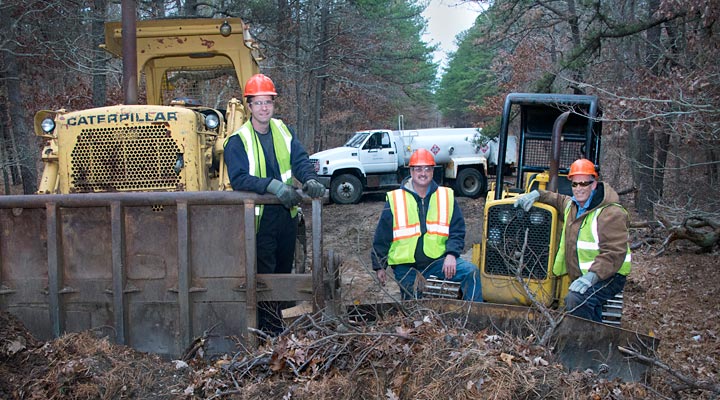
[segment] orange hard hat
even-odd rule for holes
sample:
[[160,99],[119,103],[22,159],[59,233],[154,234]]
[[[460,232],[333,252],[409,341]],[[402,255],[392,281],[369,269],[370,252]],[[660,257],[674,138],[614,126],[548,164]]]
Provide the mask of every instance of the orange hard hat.
[[249,78],[245,85],[244,93],[244,97],[256,96],[265,95],[276,96],[277,94],[274,83],[270,78],[265,75],[261,74],[256,74]]
[[433,154],[427,150],[422,148],[415,151],[410,157],[409,166],[435,166],[435,162]]
[[593,175],[597,180],[598,176],[594,164],[590,160],[584,159],[578,159],[571,164],[570,169],[568,175],[568,179],[575,175]]

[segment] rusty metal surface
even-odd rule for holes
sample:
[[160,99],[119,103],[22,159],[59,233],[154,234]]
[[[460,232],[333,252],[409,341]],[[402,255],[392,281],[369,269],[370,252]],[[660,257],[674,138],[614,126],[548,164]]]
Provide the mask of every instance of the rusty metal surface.
[[[630,347],[645,355],[649,355],[659,346],[659,340],[639,333],[574,317],[567,315],[558,327],[552,345],[560,363],[569,370],[591,370],[608,379],[620,378],[626,381],[649,382],[651,370],[649,365],[628,359],[619,352],[618,346]],[[474,303],[456,300],[438,299],[421,300],[422,305],[437,312],[448,320],[465,321],[467,328],[478,331],[487,328],[496,331],[524,337],[534,333],[530,327],[543,329],[543,317],[527,307],[487,303]],[[387,304],[366,305],[362,311],[377,315],[382,315],[397,307],[397,304]]]
[[[167,193],[122,193],[55,195],[0,196],[0,308],[17,315],[37,338],[47,340],[68,332],[95,329],[107,334],[115,342],[129,345],[139,350],[171,357],[179,356],[191,341],[216,324],[207,352],[213,354],[236,351],[236,344],[230,337],[240,337],[250,345],[254,339],[247,334],[247,327],[256,327],[256,302],[260,300],[295,301],[317,299],[312,283],[323,280],[323,268],[313,268],[313,275],[256,275],[255,270],[254,204],[277,204],[276,197],[237,192],[171,192]],[[321,200],[313,200],[313,210],[321,211]],[[321,243],[321,238],[313,238],[313,247]],[[320,249],[313,248],[313,254],[322,254]],[[318,220],[312,226],[321,226]]]

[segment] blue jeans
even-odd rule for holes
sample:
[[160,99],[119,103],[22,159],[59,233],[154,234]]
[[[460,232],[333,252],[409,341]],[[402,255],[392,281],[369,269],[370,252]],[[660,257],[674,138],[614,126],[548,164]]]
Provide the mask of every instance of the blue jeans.
[[426,279],[433,275],[443,280],[449,280],[453,282],[460,282],[463,299],[478,302],[483,302],[480,275],[479,269],[473,264],[460,258],[457,259],[456,272],[452,279],[446,279],[442,269],[444,261],[444,257],[434,261],[422,271],[408,265],[399,265],[392,268],[396,279],[401,289],[402,298],[405,300],[422,298],[422,293],[417,288],[415,284],[417,273],[420,272]]
[[565,299],[565,308],[573,315],[582,318],[598,322],[602,322],[602,308],[606,301],[612,298],[618,293],[622,291],[626,282],[626,276],[617,274],[605,280],[600,281],[591,287],[583,294],[576,292],[570,291]]

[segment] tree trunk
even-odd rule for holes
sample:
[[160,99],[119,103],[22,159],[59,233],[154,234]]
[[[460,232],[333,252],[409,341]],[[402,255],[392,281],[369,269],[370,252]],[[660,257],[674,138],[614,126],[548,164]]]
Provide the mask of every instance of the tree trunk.
[[[670,138],[668,134],[663,131],[659,131],[655,136],[655,145],[657,152],[657,157],[652,182],[652,194],[655,201],[662,198],[664,176]],[[658,76],[662,73],[660,58],[662,56],[661,49],[662,44],[660,39],[661,33],[661,26],[657,25],[648,29],[647,34],[647,40],[646,65],[653,75]],[[658,9],[660,4],[660,0],[648,0],[648,15],[653,15]]]
[[635,206],[638,212],[643,219],[651,219],[653,215],[653,204],[657,198],[653,185],[653,178],[654,138],[648,125],[644,124],[638,124],[631,129],[629,143],[629,148],[631,153],[633,177],[635,183],[638,190],[635,193]]
[[330,5],[321,0],[321,14],[319,27],[320,29],[320,35],[318,57],[321,67],[316,73],[315,78],[315,98],[314,104],[315,110],[313,122],[313,130],[307,141],[312,144],[313,153],[320,150],[320,143],[319,139],[322,131],[322,125],[321,121],[323,106],[323,94],[325,90],[326,70],[327,46],[328,34],[327,30],[328,20],[328,12]]
[[10,194],[10,177],[8,173],[7,152],[8,152],[7,145],[8,141],[7,139],[9,130],[7,124],[7,120],[5,117],[7,114],[7,108],[5,103],[0,102],[0,168],[2,169],[2,173],[4,192],[5,196]]
[[[575,0],[567,0],[568,12],[568,20],[571,30],[571,37],[574,49],[579,49],[581,45],[580,29],[579,24],[579,19],[576,8]],[[575,60],[572,67],[572,77],[575,82],[582,82],[583,78],[582,71],[585,66],[584,63],[579,63]],[[576,86],[574,89],[575,94],[581,94],[578,89]]]
[[[653,215],[653,206],[662,196],[663,179],[669,141],[669,135],[660,133],[657,138],[649,123],[640,123],[631,129],[630,138],[630,147],[633,173],[638,190],[635,197],[635,205],[640,216],[646,219],[651,219]],[[647,30],[647,40],[644,64],[649,73],[657,76],[660,72],[658,59],[660,55],[660,26],[655,26]],[[653,15],[659,6],[659,0],[650,0],[647,4],[649,15]]]
[[[22,103],[23,97],[21,93],[20,82],[21,78],[17,59],[15,53],[16,49],[14,32],[8,29],[10,39],[6,45],[7,50],[4,55],[5,67],[5,79],[7,91],[8,113],[10,121],[8,138],[16,144],[14,158],[18,161],[23,187],[23,193],[32,195],[37,189],[37,162],[40,149],[36,144],[35,137],[27,127],[26,119],[27,115]],[[3,10],[0,17],[0,25],[7,27],[11,26],[10,16],[13,10]]]
[[93,58],[93,86],[92,95],[94,107],[100,107],[105,105],[106,101],[106,72],[107,58],[104,51],[99,49],[99,45],[104,42],[104,24],[106,5],[106,0],[94,0],[94,16],[92,23]]

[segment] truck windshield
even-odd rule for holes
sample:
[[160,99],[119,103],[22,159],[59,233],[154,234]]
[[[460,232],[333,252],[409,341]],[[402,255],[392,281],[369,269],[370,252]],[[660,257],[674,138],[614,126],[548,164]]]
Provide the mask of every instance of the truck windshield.
[[347,147],[352,147],[359,148],[368,136],[370,134],[366,132],[357,132],[354,136],[349,139],[344,146]]

